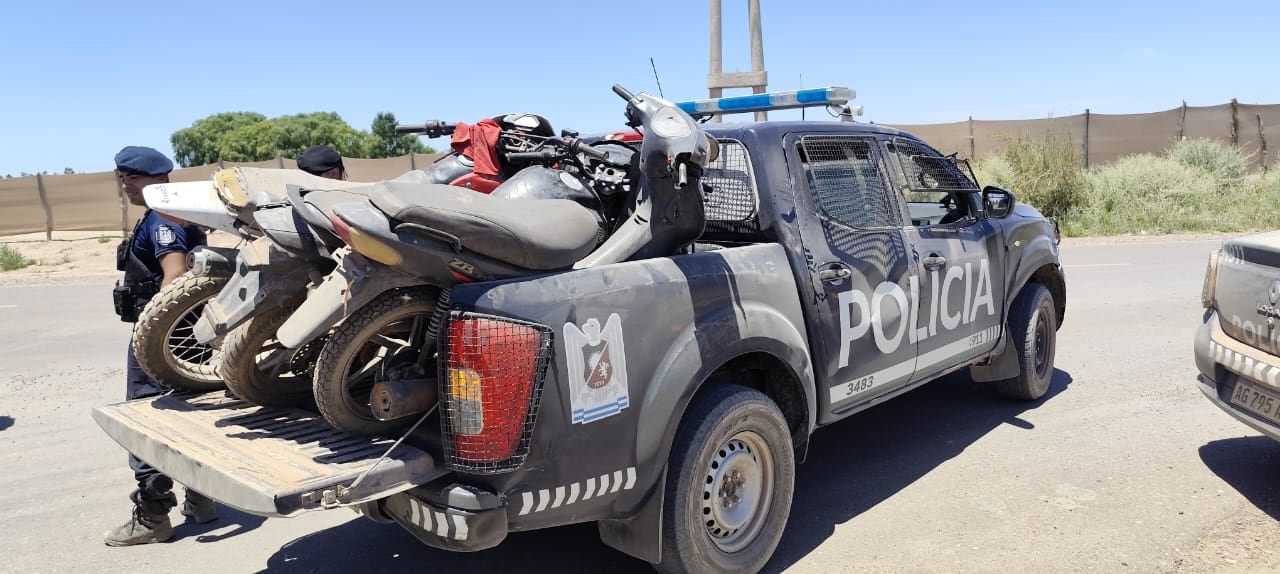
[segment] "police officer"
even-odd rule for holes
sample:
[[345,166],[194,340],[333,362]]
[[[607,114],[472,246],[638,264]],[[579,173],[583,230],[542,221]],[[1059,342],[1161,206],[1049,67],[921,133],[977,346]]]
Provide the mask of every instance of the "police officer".
[[317,145],[307,148],[297,159],[298,168],[314,175],[339,180],[346,180],[347,176],[341,154],[333,148],[323,145]]
[[[206,237],[198,226],[176,222],[148,209],[129,235],[118,248],[117,269],[126,272],[115,290],[116,311],[125,322],[136,322],[137,315],[156,292],[187,271],[186,253],[194,247],[205,243]],[[129,461],[138,486],[130,495],[134,507],[131,520],[105,534],[105,543],[113,547],[168,541],[174,534],[168,513],[176,504],[172,480],[130,454]],[[128,200],[135,206],[146,206],[142,191],[146,185],[166,183],[173,166],[172,162],[157,150],[147,147],[127,146],[115,156],[117,178]],[[128,348],[126,376],[127,388],[126,398],[130,400],[163,394],[169,390],[149,378],[136,362],[131,341]],[[218,514],[214,501],[188,488],[181,513],[203,523],[215,520]]]

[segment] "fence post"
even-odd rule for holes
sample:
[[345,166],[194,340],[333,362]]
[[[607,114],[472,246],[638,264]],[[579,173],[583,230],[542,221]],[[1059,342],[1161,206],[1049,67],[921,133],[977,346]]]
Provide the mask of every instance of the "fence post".
[[1238,106],[1237,99],[1233,98],[1231,101],[1231,137],[1233,146],[1238,146]]
[[1088,170],[1090,163],[1090,124],[1091,112],[1089,108],[1086,107],[1084,121],[1085,121],[1083,143],[1083,158],[1084,168]]
[[1266,173],[1268,169],[1267,162],[1267,144],[1265,136],[1263,120],[1260,114],[1256,116],[1257,120],[1260,142],[1261,155],[1260,159],[1263,172]]
[[410,164],[410,171],[416,170],[416,162],[415,153],[411,149],[408,153]]
[[53,216],[47,198],[43,182],[43,175],[37,172],[37,189],[39,198],[45,214],[46,230],[46,239],[51,241],[53,228]]
[[971,114],[968,119],[969,140],[970,148],[970,161],[976,161],[976,147],[974,131],[973,120]]
[[278,154],[277,158],[278,168],[283,169],[284,169],[283,159],[282,154]]
[[1185,138],[1184,134],[1185,126],[1185,121],[1187,108],[1186,101],[1184,100],[1182,101],[1179,125],[1178,130],[1178,141],[1183,141]]
[[122,236],[127,236],[129,232],[128,211],[128,202],[119,179],[118,178],[112,178],[115,183],[116,190],[120,205],[121,227]]

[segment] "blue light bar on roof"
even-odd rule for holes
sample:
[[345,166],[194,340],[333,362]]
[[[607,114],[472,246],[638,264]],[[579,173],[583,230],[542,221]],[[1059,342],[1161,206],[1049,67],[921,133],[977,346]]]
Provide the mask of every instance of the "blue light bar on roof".
[[820,88],[775,92],[683,102],[675,104],[694,117],[708,116],[718,113],[741,113],[836,105],[843,105],[854,98],[854,90],[843,87]]

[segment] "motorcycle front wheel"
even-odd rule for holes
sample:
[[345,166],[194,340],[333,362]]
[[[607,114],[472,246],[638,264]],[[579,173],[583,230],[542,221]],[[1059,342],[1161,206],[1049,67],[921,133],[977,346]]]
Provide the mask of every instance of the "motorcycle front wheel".
[[218,369],[222,353],[212,346],[196,342],[194,328],[206,303],[217,295],[229,280],[229,276],[195,276],[190,273],[185,273],[163,288],[151,299],[139,315],[133,337],[135,359],[144,372],[158,383],[182,390],[204,392],[219,390],[225,387]]
[[425,378],[434,378],[434,366],[423,367],[422,353],[431,351],[434,346],[429,344],[428,328],[437,304],[439,290],[431,287],[416,287],[389,291],[379,296],[346,319],[329,335],[316,362],[313,377],[313,392],[317,407],[323,417],[337,429],[354,434],[371,435],[390,433],[405,427],[414,421],[404,419],[381,421],[374,416],[370,398],[373,386],[380,381]]

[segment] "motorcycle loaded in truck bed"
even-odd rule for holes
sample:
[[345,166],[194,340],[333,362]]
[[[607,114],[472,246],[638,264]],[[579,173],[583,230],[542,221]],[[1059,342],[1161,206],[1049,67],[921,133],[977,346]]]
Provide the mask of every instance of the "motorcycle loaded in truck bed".
[[387,438],[352,435],[336,430],[317,414],[298,408],[261,407],[217,392],[201,394],[182,393],[118,403],[93,408],[93,417],[111,438],[172,479],[229,506],[251,514],[268,517],[288,517],[310,510],[347,506],[395,494],[430,481],[446,473],[430,454],[403,442],[379,462],[396,441]]

